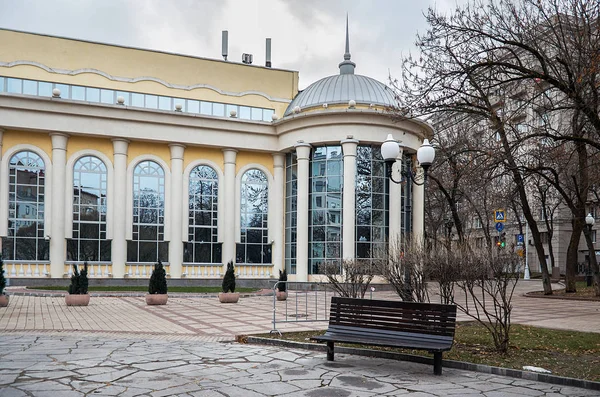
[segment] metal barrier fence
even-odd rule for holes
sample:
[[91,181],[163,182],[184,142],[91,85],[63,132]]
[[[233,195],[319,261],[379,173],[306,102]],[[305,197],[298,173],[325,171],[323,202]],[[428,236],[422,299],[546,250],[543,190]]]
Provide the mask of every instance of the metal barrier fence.
[[[329,321],[329,313],[330,297],[339,295],[331,289],[331,284],[324,282],[305,282],[283,281],[277,281],[273,287],[273,327],[270,333],[282,334],[277,328],[277,323]],[[279,320],[277,314],[277,291],[280,285],[286,285],[285,289],[288,294],[286,301],[279,301],[284,304]],[[292,295],[289,291],[293,291]]]
[[[308,322],[329,321],[330,298],[340,294],[332,288],[332,284],[328,282],[307,282],[285,281],[277,281],[273,287],[273,316],[272,323],[273,327],[270,333],[282,334],[277,328],[277,323],[291,323]],[[285,284],[288,295],[285,301],[280,301],[280,307],[277,306],[277,290],[281,284]],[[371,288],[368,297],[372,300],[374,288]],[[278,318],[278,309],[280,310]],[[292,290],[292,294],[288,293]]]

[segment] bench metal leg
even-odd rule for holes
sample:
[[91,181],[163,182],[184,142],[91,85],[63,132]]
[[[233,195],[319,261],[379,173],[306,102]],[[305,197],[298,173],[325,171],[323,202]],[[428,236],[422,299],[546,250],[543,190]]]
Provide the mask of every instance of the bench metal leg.
[[440,352],[434,352],[434,375],[442,375],[442,353]]
[[334,361],[334,342],[330,341],[327,341],[327,361]]

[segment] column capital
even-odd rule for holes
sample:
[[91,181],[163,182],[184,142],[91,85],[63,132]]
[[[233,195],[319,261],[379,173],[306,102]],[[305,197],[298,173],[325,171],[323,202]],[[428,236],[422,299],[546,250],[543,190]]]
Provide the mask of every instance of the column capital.
[[58,133],[54,132],[49,134],[51,138],[52,146],[52,150],[58,149],[59,150],[65,150],[66,152],[69,135],[64,133]]
[[113,138],[112,140],[111,138],[113,145],[113,154],[116,155],[125,155],[125,157],[128,153],[128,148],[130,141],[126,139],[122,138]]
[[5,130],[3,127],[0,127],[0,137],[2,135]]
[[293,146],[295,147],[298,160],[308,160],[310,157],[310,153],[312,146],[308,143],[303,142],[305,141],[299,141]]
[[274,168],[283,168],[285,164],[285,154],[283,153],[273,153],[272,156],[273,156]]
[[346,157],[350,156],[355,157],[356,155],[356,151],[359,141],[351,136],[348,136],[347,139],[340,141],[341,146],[342,144],[343,156]]
[[222,151],[224,155],[224,163],[227,164],[236,164],[236,158],[238,151],[238,150],[231,148],[223,148]]
[[183,160],[184,152],[184,151],[186,147],[184,144],[176,143],[172,143],[168,145],[170,149],[171,159],[172,160],[176,159]]

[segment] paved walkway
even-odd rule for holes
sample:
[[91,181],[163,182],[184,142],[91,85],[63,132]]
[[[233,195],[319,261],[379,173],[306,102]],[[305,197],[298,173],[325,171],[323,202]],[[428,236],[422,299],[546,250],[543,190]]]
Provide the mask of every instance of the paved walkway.
[[[0,396],[138,395],[143,396],[262,396],[272,395],[311,396],[415,395],[552,396],[600,395],[592,391],[449,369],[444,369],[443,377],[433,377],[431,366],[380,359],[339,355],[335,363],[326,363],[324,354],[274,347],[258,347],[232,343],[235,335],[267,332],[272,329],[273,301],[271,296],[243,297],[238,304],[220,304],[216,297],[183,296],[170,298],[167,306],[146,306],[143,297],[92,297],[89,307],[66,307],[63,297],[12,295],[8,308],[0,308]],[[554,328],[600,332],[600,302],[587,302],[526,298],[521,295],[526,291],[541,289],[541,282],[520,282],[514,299],[513,322]],[[277,328],[282,331],[326,328],[326,322],[306,322],[284,323],[287,306],[288,319],[327,318],[326,300],[313,294],[291,294],[287,302],[277,302]],[[373,298],[396,298],[392,293],[375,291]]]
[[338,354],[336,362],[328,363],[324,354],[271,347],[191,341],[137,340],[114,338],[91,338],[68,336],[3,335],[0,339],[0,393],[3,397],[22,396],[119,396],[258,397],[270,396],[309,397],[342,396],[457,396],[595,396],[598,392],[582,389],[465,371],[445,369],[443,376],[433,376],[431,366],[411,363]]

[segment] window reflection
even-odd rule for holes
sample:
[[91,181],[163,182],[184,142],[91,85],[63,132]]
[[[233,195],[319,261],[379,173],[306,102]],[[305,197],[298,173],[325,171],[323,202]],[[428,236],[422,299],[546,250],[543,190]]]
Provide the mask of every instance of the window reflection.
[[342,224],[342,201],[343,179],[343,155],[341,146],[329,146],[325,147],[318,147],[313,150],[311,160],[309,204],[310,215],[309,220],[309,274],[317,274],[321,271],[320,266],[325,262],[341,262]]
[[237,246],[236,255],[236,263],[271,263],[271,245],[268,239],[268,180],[266,176],[262,171],[256,169],[252,169],[245,172],[241,180],[241,202],[240,206],[241,224],[241,231],[240,242]]
[[45,165],[40,156],[30,151],[22,151],[12,156],[9,163],[9,178],[8,182],[9,200],[8,227],[8,236],[2,239],[3,258],[9,260],[21,260],[44,261],[49,259],[49,243],[44,237]]
[[164,240],[164,232],[165,180],[164,171],[160,165],[153,161],[148,160],[140,162],[135,168],[133,175],[133,238],[128,243],[128,250],[127,257],[128,262],[147,262],[168,261],[168,245]]
[[286,169],[285,202],[285,268],[289,274],[296,274],[296,249],[297,235],[296,231],[297,219],[297,157],[295,153],[288,153],[286,156]]
[[216,172],[211,166],[201,165],[194,168],[191,172],[189,178],[189,204],[188,213],[189,219],[188,242],[184,244],[184,263],[222,263],[221,254],[221,243],[218,242],[218,225],[217,221],[218,207],[218,176]]
[[355,215],[356,231],[356,257],[370,262],[376,259],[385,258],[385,249],[388,238],[388,203],[389,199],[388,188],[388,180],[385,176],[384,169],[385,164],[381,156],[379,146],[358,146],[357,151],[356,162],[357,166],[356,175],[356,211]]
[[105,164],[99,159],[93,156],[86,156],[81,158],[75,163],[73,171],[73,238],[67,241],[67,260],[72,261],[86,261],[90,262],[101,261],[111,261],[110,242],[106,237],[107,221],[106,217],[107,211],[107,169]]

